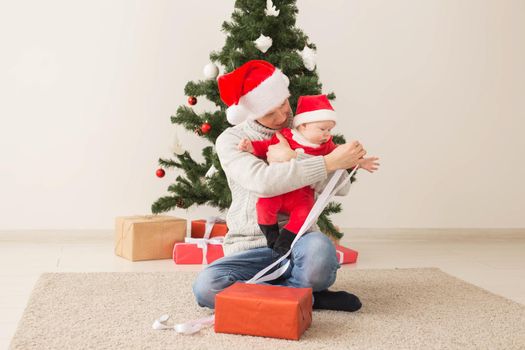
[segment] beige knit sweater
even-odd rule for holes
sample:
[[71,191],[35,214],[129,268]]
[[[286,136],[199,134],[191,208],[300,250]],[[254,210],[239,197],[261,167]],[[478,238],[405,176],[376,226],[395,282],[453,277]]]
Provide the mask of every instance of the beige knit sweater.
[[[237,146],[240,140],[245,137],[251,140],[261,140],[270,138],[277,131],[265,127],[254,121],[246,121],[238,125],[227,129],[216,139],[216,150],[227,179],[232,195],[232,202],[227,214],[226,219],[229,231],[225,238],[223,247],[226,256],[242,251],[266,246],[266,240],[257,223],[256,202],[259,197],[271,197],[292,191],[305,186],[311,185],[318,191],[322,190],[328,179],[323,156],[314,156],[298,153],[298,157],[287,162],[267,164],[264,160],[256,157],[249,153],[238,150]],[[279,215],[279,223],[281,227],[287,222],[288,217],[284,215]],[[345,195],[349,188],[349,184],[339,191],[336,195]],[[313,227],[309,230],[317,230],[317,227]]]

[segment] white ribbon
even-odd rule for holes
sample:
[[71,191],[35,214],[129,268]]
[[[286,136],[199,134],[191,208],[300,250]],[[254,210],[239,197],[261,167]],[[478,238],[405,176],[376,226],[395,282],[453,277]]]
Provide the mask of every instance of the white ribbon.
[[342,264],[343,264],[344,260],[344,253],[342,251],[338,250],[335,251],[339,253],[339,263]]
[[208,244],[222,245],[225,237],[219,236],[221,237],[210,238],[213,227],[216,222],[224,222],[224,220],[219,217],[215,216],[211,216],[207,218],[205,226],[205,230],[203,238],[185,237],[185,243],[197,244],[197,247],[201,248],[203,253],[203,258],[202,263],[203,265],[207,264],[207,256]]
[[205,326],[209,326],[214,324],[214,315],[207,317],[195,320],[182,324],[177,324],[173,326],[168,325],[167,321],[169,320],[170,316],[168,315],[163,315],[153,323],[152,328],[156,330],[169,330],[174,329],[176,332],[184,334],[192,334],[197,332]]
[[[318,217],[335,194],[341,188],[346,184],[357,170],[359,166],[356,166],[349,175],[348,178],[343,181],[337,186],[336,185],[343,173],[344,169],[340,169],[336,171],[322,192],[319,196],[292,243],[288,252],[273,263],[259,272],[252,278],[244,283],[255,284],[273,280],[282,275],[290,265],[290,261],[275,271],[265,276],[266,273],[290,255],[293,247],[301,236],[315,223]],[[182,324],[178,324],[173,327],[166,326],[166,322],[169,317],[168,315],[164,315],[153,323],[153,329],[165,329],[174,328],[178,333],[187,334],[193,334],[206,326],[210,326],[214,324],[214,315],[208,317],[190,321]],[[212,217],[207,220],[207,225],[205,235],[203,241],[209,240],[209,233],[211,233],[211,227],[208,234],[208,222]]]
[[202,264],[207,264],[207,256],[208,244],[221,245],[223,244],[224,238],[225,237],[217,237],[209,239],[203,238],[198,238],[186,237],[185,239],[185,243],[190,243],[195,244],[200,248],[201,248],[203,253],[203,257]]
[[205,228],[204,239],[209,239],[214,225],[218,222],[223,222],[225,221],[221,218],[217,216],[209,216],[206,221]]
[[174,330],[178,333],[185,334],[192,334],[197,332],[201,329],[205,327],[214,325],[215,317],[216,316],[212,315],[211,316],[191,321],[181,324],[177,324],[174,326]]
[[251,279],[245,282],[251,284],[260,283],[277,279],[280,276],[286,271],[290,264],[290,259],[284,265],[275,271],[267,275],[264,275],[271,269],[276,266],[290,255],[293,247],[301,236],[316,222],[318,217],[322,212],[331,199],[350,179],[359,167],[357,165],[352,171],[348,177],[337,186],[337,183],[345,170],[343,169],[336,170],[336,171],[326,186],[321,194],[317,199],[291,245],[289,251],[272,264],[260,271]]
[[170,316],[166,314],[161,316],[156,320],[155,320],[152,326],[153,329],[158,330],[162,330],[174,328],[172,326],[168,326],[167,324],[167,320],[171,317]]

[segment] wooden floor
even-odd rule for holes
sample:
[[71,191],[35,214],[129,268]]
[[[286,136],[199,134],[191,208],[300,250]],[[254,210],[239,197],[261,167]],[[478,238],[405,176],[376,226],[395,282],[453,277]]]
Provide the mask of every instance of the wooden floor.
[[[439,229],[348,229],[341,243],[359,251],[358,264],[346,265],[342,268],[357,269],[407,267],[438,267],[450,274],[525,305],[525,229],[491,230]],[[134,271],[153,271],[200,270],[200,265],[175,266],[171,260],[138,262],[132,263],[113,254],[113,233],[109,231],[5,231],[0,233],[0,349],[7,348],[34,284],[42,272]]]

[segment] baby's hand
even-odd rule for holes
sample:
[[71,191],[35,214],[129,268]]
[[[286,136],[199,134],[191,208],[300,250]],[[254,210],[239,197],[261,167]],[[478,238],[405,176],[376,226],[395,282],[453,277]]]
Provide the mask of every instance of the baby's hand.
[[379,165],[381,165],[376,161],[380,159],[376,157],[370,157],[368,158],[361,158],[358,163],[360,168],[364,169],[371,173],[372,173],[377,170]]
[[239,143],[238,145],[238,149],[242,151],[253,153],[253,148],[252,144],[250,140],[246,138],[243,138]]

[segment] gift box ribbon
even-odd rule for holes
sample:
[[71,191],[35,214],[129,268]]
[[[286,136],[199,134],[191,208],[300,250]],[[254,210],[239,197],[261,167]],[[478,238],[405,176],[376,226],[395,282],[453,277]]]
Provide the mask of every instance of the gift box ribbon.
[[211,216],[207,218],[205,226],[205,232],[203,238],[186,237],[185,240],[186,243],[191,243],[195,244],[202,249],[203,253],[203,259],[202,264],[207,264],[207,258],[208,244],[223,245],[224,237],[220,237],[210,238],[211,233],[214,226],[216,222],[225,222],[219,217]]
[[222,218],[215,216],[211,216],[207,218],[205,226],[205,232],[203,237],[204,239],[208,239],[210,238],[213,227],[217,222],[225,222]]
[[340,250],[337,250],[336,248],[336,252],[339,253],[339,263],[342,264],[343,264],[344,260],[344,252]]
[[203,252],[203,257],[202,264],[207,264],[207,258],[208,244],[222,245],[224,240],[224,237],[217,237],[209,239],[203,238],[198,238],[186,237],[185,239],[185,243],[192,243],[197,245],[197,247],[201,248]]

